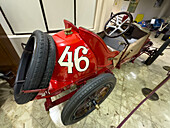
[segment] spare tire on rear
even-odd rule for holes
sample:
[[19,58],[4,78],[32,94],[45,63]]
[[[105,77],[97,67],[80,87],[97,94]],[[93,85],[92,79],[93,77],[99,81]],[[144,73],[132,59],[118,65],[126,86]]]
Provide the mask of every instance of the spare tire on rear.
[[40,85],[46,66],[48,54],[48,42],[47,35],[46,35],[42,32],[38,30],[37,30],[33,32],[28,41],[21,57],[20,63],[18,69],[14,87],[14,96],[15,100],[18,104],[22,104],[26,103],[35,98],[38,93],[39,92],[31,93],[24,93],[21,91],[26,90],[31,90],[38,89]]
[[53,36],[47,35],[48,41],[48,56],[45,70],[43,76],[43,77],[40,84],[39,89],[47,88],[49,85],[49,83],[51,79],[55,65],[56,59],[56,48],[55,43],[52,37]]

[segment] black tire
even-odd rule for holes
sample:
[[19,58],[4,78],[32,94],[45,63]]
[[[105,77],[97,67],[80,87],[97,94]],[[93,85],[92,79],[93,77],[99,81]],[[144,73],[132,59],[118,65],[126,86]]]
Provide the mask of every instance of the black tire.
[[50,35],[47,35],[48,39],[48,50],[49,48],[48,53],[48,57],[46,65],[46,67],[42,80],[40,84],[39,89],[47,88],[49,85],[50,80],[55,66],[56,56],[56,50],[55,43],[53,39]]
[[164,36],[162,38],[163,41],[166,41],[170,36],[170,35],[164,34]]
[[158,50],[159,51],[157,51],[151,56],[149,56],[145,62],[146,65],[151,65],[158,57],[158,56],[162,54],[162,53],[170,43],[170,39],[169,39],[165,42],[164,43]]
[[[92,102],[95,98],[97,104],[101,104],[107,97],[112,91],[114,88],[116,83],[116,79],[113,74],[107,73],[106,74],[102,74],[92,79],[92,80],[87,83],[76,92],[70,99],[64,107],[62,112],[61,114],[61,118],[64,125],[69,125],[75,123],[79,121],[85,117],[92,112],[95,108],[96,107],[92,104]],[[88,102],[89,108],[85,108],[91,110],[87,110],[82,116],[78,117],[75,116],[76,112],[79,111],[79,107],[80,107],[84,105],[84,102],[86,106],[87,104],[86,100],[88,100]],[[100,96],[97,95],[98,97],[92,96],[95,94],[100,90],[103,90],[103,88],[108,88],[108,89],[104,96],[101,100],[97,101],[97,99],[101,97]],[[90,99],[89,101],[89,97],[91,97]],[[89,105],[90,104],[91,102],[91,105]],[[93,99],[91,98],[93,97]]]
[[38,89],[39,86],[43,76],[45,70],[48,54],[48,43],[47,36],[42,32],[38,30],[35,30],[29,39],[27,43],[21,58],[17,73],[17,74],[14,87],[14,95],[15,101],[19,104],[23,104],[28,102],[36,97],[37,93],[22,93],[22,90],[29,90]]

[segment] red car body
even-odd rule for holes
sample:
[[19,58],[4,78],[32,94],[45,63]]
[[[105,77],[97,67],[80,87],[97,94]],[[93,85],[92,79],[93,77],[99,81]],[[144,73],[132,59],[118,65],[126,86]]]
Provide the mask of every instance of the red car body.
[[[52,107],[61,103],[69,99],[78,89],[77,89],[61,98],[53,102],[51,101],[51,97],[56,95],[70,88],[75,85],[80,86],[86,83],[86,81],[97,76],[98,75],[102,73],[108,73],[106,72],[112,73],[111,70],[115,67],[113,63],[114,63],[113,58],[117,56],[120,52],[118,51],[110,51],[104,42],[99,36],[92,32],[86,29],[81,27],[77,28],[73,24],[66,20],[64,20],[66,30],[68,28],[72,28],[71,31],[72,33],[67,35],[64,30],[59,32],[52,36],[55,42],[56,48],[56,62],[55,66],[51,80],[47,89],[43,89],[35,90],[39,92],[35,99],[39,99],[46,98],[45,106],[47,111],[48,109]],[[75,66],[75,59],[74,61],[75,56],[75,52],[78,47],[79,47],[78,58],[80,57],[84,57],[88,58],[89,62],[88,67],[85,71],[78,71]],[[71,57],[72,67],[72,71],[70,74],[69,71],[68,66],[62,66],[59,62],[59,60],[64,52],[67,46],[68,48],[69,46],[67,53],[71,54],[72,58]],[[80,69],[82,69],[86,66],[86,62],[82,60],[79,64]],[[121,60],[116,67],[120,68],[121,64],[127,61],[127,57],[126,59]],[[141,52],[140,52],[131,58],[128,58],[135,60],[140,54],[141,56]],[[65,56],[63,60],[63,62],[68,62],[68,54],[65,54]],[[83,54],[83,48],[87,49],[87,53]],[[34,90],[27,90],[29,91],[25,93],[34,92]],[[144,44],[146,44],[149,40],[148,38]]]

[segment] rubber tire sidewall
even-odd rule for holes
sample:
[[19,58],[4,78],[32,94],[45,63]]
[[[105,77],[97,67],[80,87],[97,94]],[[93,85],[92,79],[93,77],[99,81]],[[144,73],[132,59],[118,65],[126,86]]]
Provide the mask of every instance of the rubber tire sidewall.
[[[106,86],[107,83],[112,83],[110,89],[110,90],[107,94],[105,98],[101,103],[103,102],[112,91],[114,88],[116,83],[116,79],[113,74],[107,73],[103,74],[102,74],[94,78],[90,81],[87,83],[76,92],[65,105],[61,114],[61,118],[64,125],[70,125],[79,121],[85,117],[75,120],[71,120],[72,116],[76,110],[79,105],[89,96],[99,89],[105,86]],[[89,114],[94,110],[95,109],[93,109]]]
[[[17,77],[15,78],[17,78],[15,82],[16,83],[14,87],[14,95],[15,101],[19,104],[23,104],[28,102],[34,98],[35,98],[38,93],[19,93],[23,90],[29,90],[38,89],[39,86],[42,79],[46,64],[48,53],[48,45],[47,36],[42,32],[38,30],[37,30],[33,32],[33,33],[29,39],[27,43],[28,44],[34,42],[30,42],[34,35],[36,38],[36,47],[34,55],[31,59],[32,63],[26,74],[25,81],[25,82],[22,89],[22,85],[17,84],[17,80],[18,81],[21,79]],[[24,59],[24,55],[22,55],[21,60],[19,66],[20,68],[22,64],[22,59]],[[21,69],[19,69],[17,73],[18,76],[19,74]],[[27,44],[25,49],[27,49],[28,45]]]
[[47,88],[49,85],[50,80],[52,76],[55,65],[56,59],[56,47],[55,43],[53,39],[50,35],[47,35],[48,41],[48,48],[49,46],[48,50],[49,48],[48,53],[48,57],[46,65],[46,67],[42,80],[40,84],[39,89]]

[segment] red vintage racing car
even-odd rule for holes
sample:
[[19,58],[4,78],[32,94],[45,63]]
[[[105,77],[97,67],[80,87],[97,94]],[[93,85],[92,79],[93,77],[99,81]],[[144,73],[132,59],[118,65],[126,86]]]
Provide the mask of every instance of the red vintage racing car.
[[[35,99],[46,99],[45,106],[47,111],[54,106],[68,100],[61,114],[61,118],[64,125],[69,125],[77,122],[89,114],[95,109],[99,109],[99,105],[103,102],[112,91],[116,83],[116,78],[111,70],[115,68],[120,68],[122,64],[128,61],[134,62],[134,60],[142,54],[145,53],[149,55],[149,57],[145,63],[149,65],[156,59],[169,43],[165,42],[163,49],[157,49],[151,50],[150,47],[153,43],[148,38],[150,34],[149,31],[142,29],[137,23],[132,23],[133,19],[131,14],[126,12],[121,12],[112,16],[107,22],[104,28],[104,31],[98,35],[82,27],[78,28],[68,21],[64,19],[65,30],[58,32],[52,37],[38,30],[33,32],[26,45],[23,52],[17,74],[14,89],[14,93],[15,101],[19,104],[23,104]],[[70,88],[71,92],[52,102],[51,97],[55,96]]]

